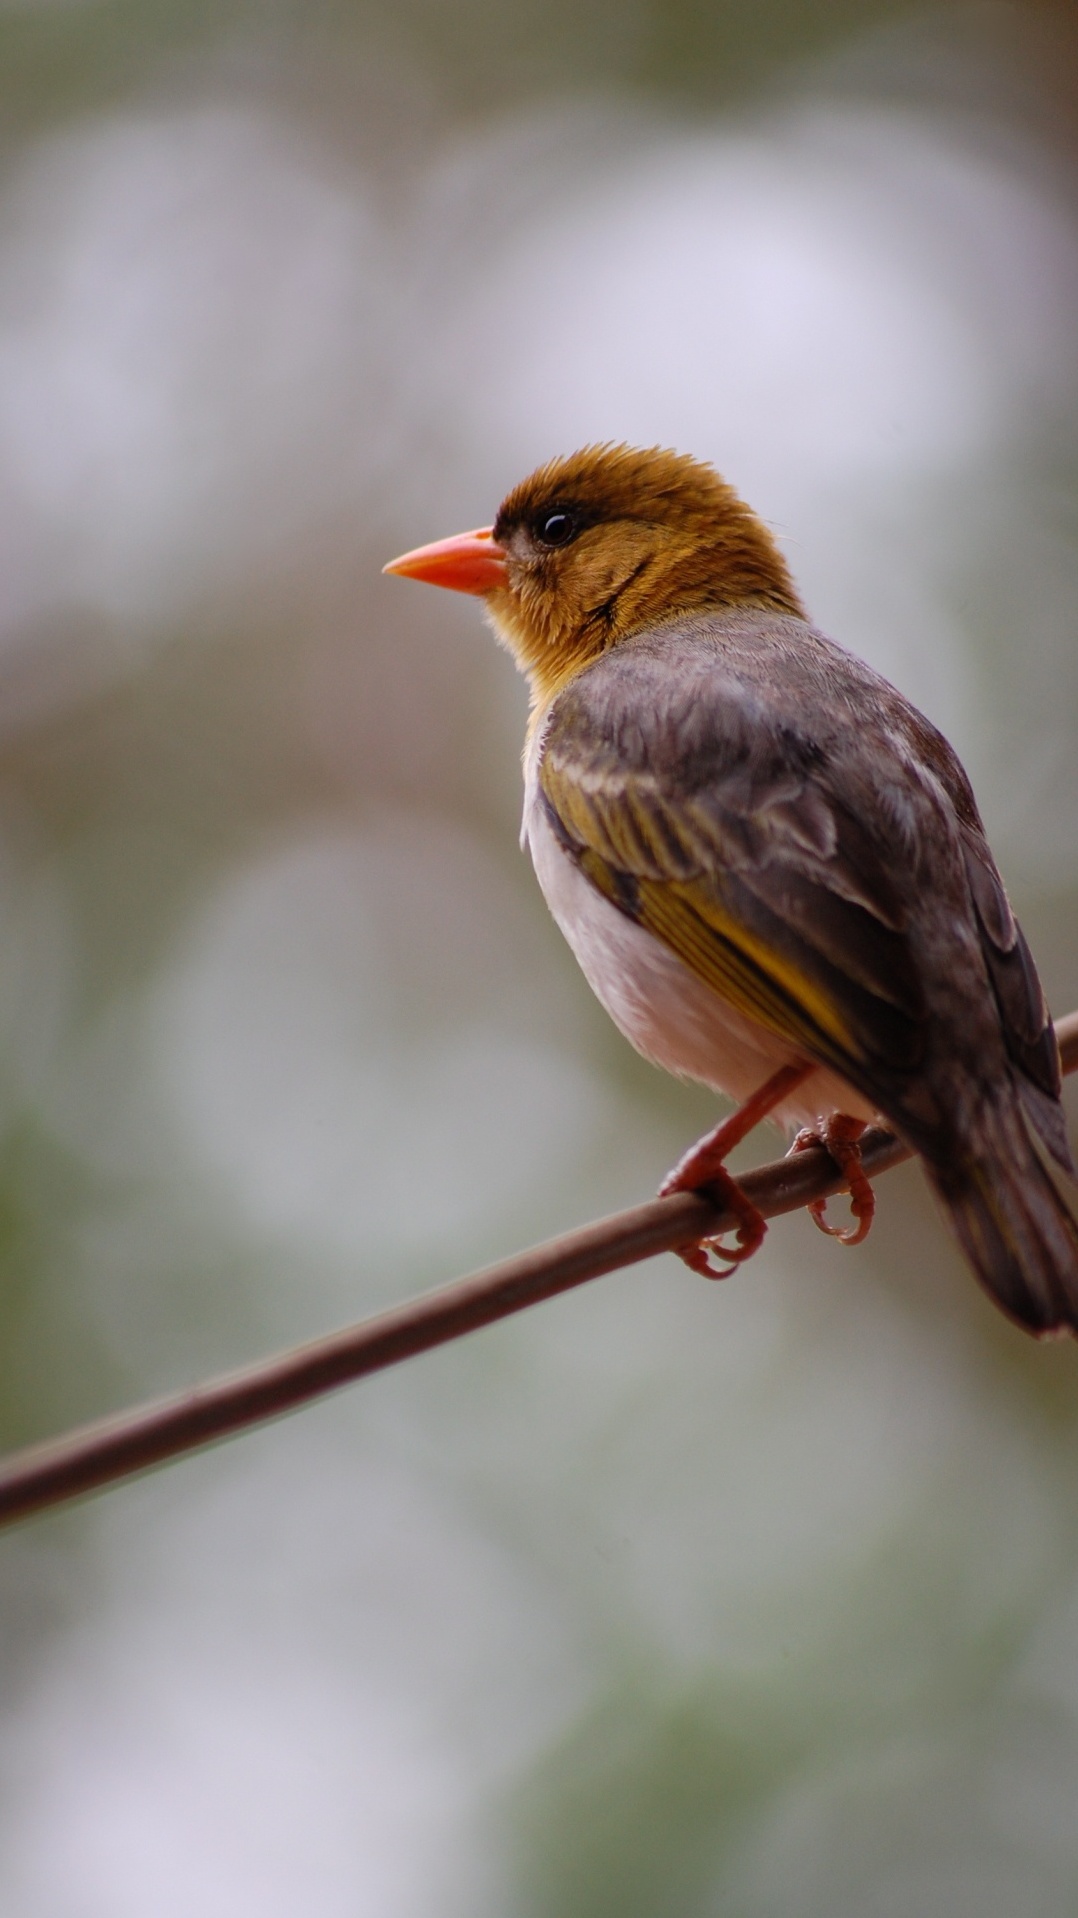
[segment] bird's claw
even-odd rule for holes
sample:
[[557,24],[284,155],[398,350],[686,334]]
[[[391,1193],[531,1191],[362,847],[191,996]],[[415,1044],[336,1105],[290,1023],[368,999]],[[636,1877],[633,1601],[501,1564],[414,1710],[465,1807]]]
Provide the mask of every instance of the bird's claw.
[[806,1208],[819,1230],[847,1247],[862,1243],[871,1229],[875,1212],[875,1193],[862,1165],[860,1140],[866,1128],[864,1122],[840,1113],[829,1115],[820,1128],[804,1128],[798,1132],[789,1149],[787,1156],[821,1145],[834,1162],[845,1179],[855,1223],[852,1227],[840,1228],[830,1225],[826,1218],[826,1199],[813,1200]]
[[[709,1238],[677,1249],[679,1257],[694,1271],[711,1279],[728,1277],[742,1263],[753,1256],[763,1242],[767,1228],[764,1217],[725,1168],[724,1159],[740,1141],[813,1071],[809,1064],[792,1063],[779,1069],[728,1118],[695,1143],[666,1177],[658,1190],[661,1197],[684,1191],[700,1192],[719,1200],[734,1216],[735,1246],[724,1246],[719,1238]],[[713,1255],[730,1262],[720,1268],[712,1263]]]
[[[721,1238],[709,1238],[676,1249],[678,1255],[691,1270],[710,1279],[720,1279],[731,1275],[741,1263],[752,1257],[762,1244],[767,1228],[764,1217],[725,1168],[719,1166],[711,1170],[706,1185],[673,1182],[678,1178],[678,1168],[668,1175],[660,1189],[661,1197],[682,1190],[698,1191],[709,1197],[713,1196],[735,1214],[736,1246],[723,1245]],[[730,1262],[720,1266],[712,1262],[715,1257]]]

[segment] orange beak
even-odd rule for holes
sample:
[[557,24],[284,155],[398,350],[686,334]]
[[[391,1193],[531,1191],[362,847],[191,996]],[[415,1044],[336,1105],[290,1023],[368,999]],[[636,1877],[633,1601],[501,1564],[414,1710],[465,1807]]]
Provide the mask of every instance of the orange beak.
[[393,560],[382,569],[384,573],[403,576],[474,595],[481,596],[507,584],[506,553],[493,539],[493,529],[488,527],[461,534],[414,549]]

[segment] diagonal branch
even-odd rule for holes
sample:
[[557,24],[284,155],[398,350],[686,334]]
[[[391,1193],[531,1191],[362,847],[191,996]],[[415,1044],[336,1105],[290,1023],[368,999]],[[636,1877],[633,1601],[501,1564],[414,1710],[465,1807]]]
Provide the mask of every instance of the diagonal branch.
[[[698,1194],[682,1193],[635,1207],[567,1234],[350,1327],[186,1391],[98,1421],[12,1455],[0,1468],[0,1527],[68,1501],[281,1414],[352,1381],[461,1336],[606,1273],[728,1229],[736,1222],[729,1211]],[[824,1150],[813,1149],[739,1175],[739,1184],[765,1217],[783,1214],[844,1189],[844,1179]],[[864,1169],[874,1176],[912,1155],[892,1134],[872,1128],[861,1140]],[[1078,1015],[1076,1011],[1056,1024],[1065,1072],[1078,1069]]]

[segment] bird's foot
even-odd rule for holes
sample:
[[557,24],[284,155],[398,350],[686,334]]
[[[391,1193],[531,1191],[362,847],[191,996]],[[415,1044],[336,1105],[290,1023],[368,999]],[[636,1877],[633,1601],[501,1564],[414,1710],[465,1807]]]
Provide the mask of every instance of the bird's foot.
[[[692,1146],[662,1182],[658,1194],[665,1196],[684,1191],[699,1191],[724,1203],[734,1216],[735,1246],[725,1246],[718,1237],[677,1248],[678,1256],[694,1271],[709,1278],[725,1278],[759,1249],[767,1230],[765,1218],[725,1168],[724,1161],[730,1151],[814,1069],[810,1066],[792,1065],[779,1070],[735,1112]],[[718,1267],[713,1261],[716,1257],[729,1262]]]
[[823,1146],[846,1180],[854,1222],[853,1227],[839,1228],[828,1224],[826,1217],[826,1199],[811,1201],[807,1208],[819,1230],[848,1246],[860,1244],[867,1236],[873,1222],[876,1202],[873,1187],[864,1171],[861,1158],[860,1141],[866,1127],[864,1122],[842,1113],[833,1113],[825,1120],[821,1129],[805,1128],[798,1133],[789,1149],[787,1157],[815,1146]]
[[[725,1278],[759,1249],[767,1230],[766,1220],[730,1174],[720,1165],[712,1170],[705,1183],[695,1182],[690,1185],[675,1184],[678,1168],[667,1177],[660,1188],[660,1197],[682,1190],[699,1191],[725,1205],[735,1216],[736,1245],[725,1245],[718,1236],[676,1248],[678,1256],[695,1272],[710,1279]],[[718,1264],[714,1260],[724,1260],[728,1263]]]

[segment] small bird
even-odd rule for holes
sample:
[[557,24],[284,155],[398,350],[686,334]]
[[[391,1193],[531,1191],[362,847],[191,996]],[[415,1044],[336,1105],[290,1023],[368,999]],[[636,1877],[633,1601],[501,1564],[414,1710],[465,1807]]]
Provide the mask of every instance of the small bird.
[[[856,1244],[871,1224],[874,1197],[857,1146],[867,1123],[885,1122],[920,1156],[978,1279],[1013,1321],[1038,1336],[1078,1330],[1078,1230],[1044,1163],[1075,1175],[1061,1108],[1059,1048],[1032,957],[1005,895],[965,772],[945,738],[885,679],[812,626],[772,533],[711,466],[670,451],[603,444],[545,464],[506,496],[493,525],[407,552],[384,570],[483,597],[490,624],[530,681],[523,832],[542,891],[590,984],[622,1032],[648,1060],[735,1099],[740,1108],[688,1152],[660,1189],[719,1189],[735,1213],[736,1245],[721,1249],[729,1270],[759,1247],[765,1222],[722,1165],[731,1147],[765,1116],[799,1132],[792,1147],[824,1143],[845,1177],[855,1225],[833,1235]],[[681,1255],[712,1276],[720,1248],[709,1240]]]

